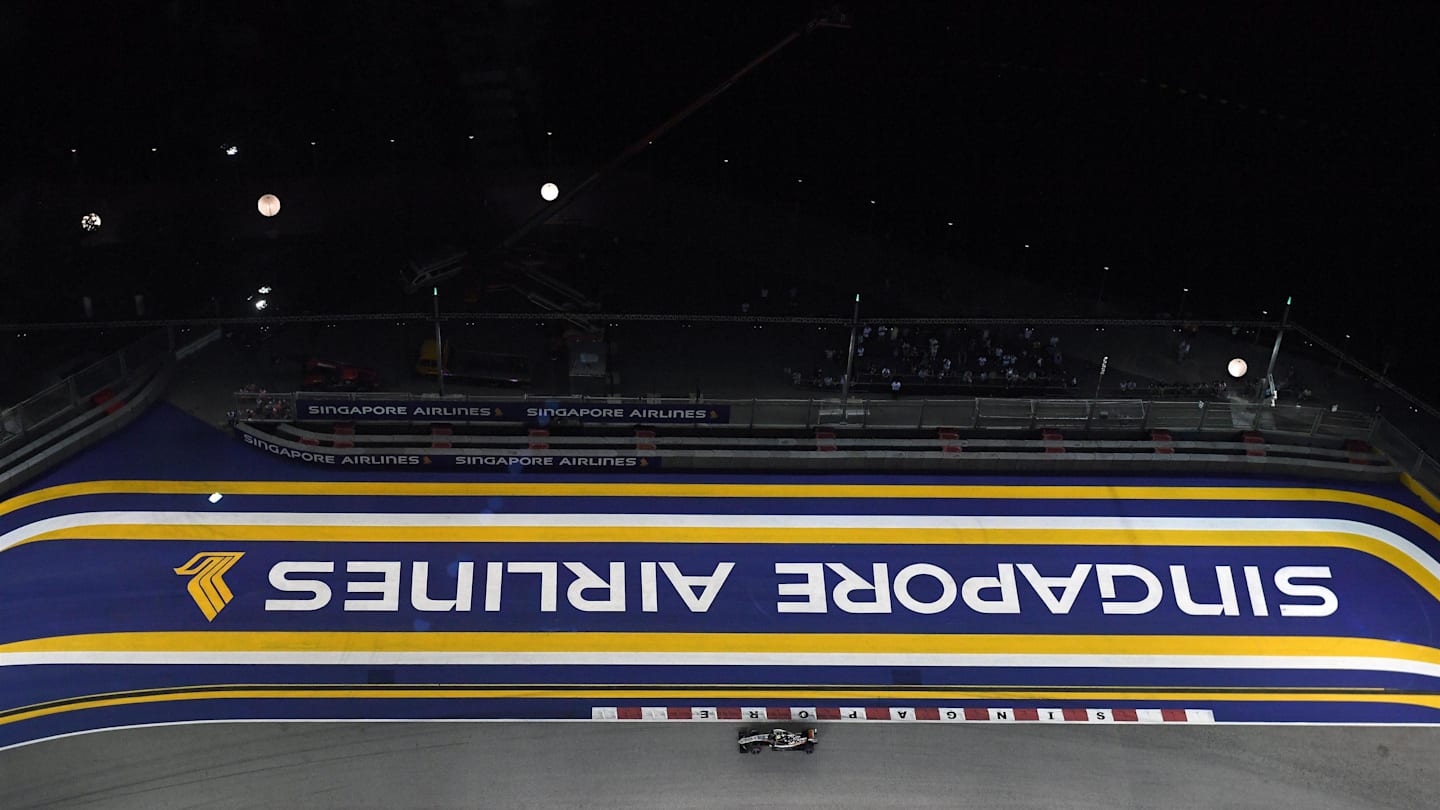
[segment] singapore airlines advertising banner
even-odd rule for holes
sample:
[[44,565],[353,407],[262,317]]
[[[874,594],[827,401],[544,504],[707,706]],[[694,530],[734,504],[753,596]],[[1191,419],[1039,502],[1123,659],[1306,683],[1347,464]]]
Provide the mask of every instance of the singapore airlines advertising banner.
[[[82,609],[51,616],[18,615],[24,600],[0,604],[0,623],[11,640],[37,634],[123,632],[159,627],[253,631],[412,631],[422,619],[427,630],[536,632],[548,630],[626,632],[966,634],[1262,634],[1358,636],[1382,626],[1391,637],[1430,641],[1430,622],[1440,620],[1432,597],[1389,565],[1354,551],[1329,548],[1173,548],[1160,555],[1107,547],[842,545],[822,548],[761,543],[608,543],[250,542],[233,540],[205,544],[156,540],[142,544],[99,544],[90,551],[86,567],[67,575]],[[63,544],[41,544],[34,555],[53,557],[51,570],[67,570]],[[1372,591],[1388,594],[1384,604],[1365,596]],[[1419,609],[1395,612],[1396,600]]]
[[332,469],[372,469],[379,470],[509,472],[534,471],[557,472],[645,472],[658,470],[662,462],[659,457],[608,453],[585,454],[581,452],[545,451],[541,453],[514,451],[401,449],[389,451],[380,448],[360,449],[331,449],[313,445],[297,446],[269,439],[251,432],[249,426],[243,426],[236,434],[247,445],[279,457]]
[[403,422],[516,422],[539,425],[567,421],[596,424],[722,424],[730,421],[730,406],[714,404],[659,405],[641,402],[547,402],[542,400],[497,402],[427,400],[400,401],[392,400],[347,400],[302,398],[296,400],[296,418],[302,421],[380,421]]

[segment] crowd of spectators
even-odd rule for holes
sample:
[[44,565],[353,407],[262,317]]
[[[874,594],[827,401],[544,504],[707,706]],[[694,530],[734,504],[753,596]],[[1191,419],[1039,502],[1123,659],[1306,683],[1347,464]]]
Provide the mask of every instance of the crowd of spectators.
[[227,416],[229,422],[232,426],[239,421],[284,421],[293,417],[292,401],[287,397],[274,395],[255,384],[249,384],[235,394],[237,409],[228,411]]
[[[853,386],[858,390],[887,390],[897,395],[908,391],[949,392],[1021,388],[1028,389],[1060,389],[1076,387],[1078,380],[1067,372],[1059,338],[1040,336],[1032,326],[1013,329],[956,327],[930,328],[864,325],[856,333]],[[807,381],[803,372],[791,369],[792,383],[830,389],[842,385],[849,347],[826,349],[823,363],[817,364]]]

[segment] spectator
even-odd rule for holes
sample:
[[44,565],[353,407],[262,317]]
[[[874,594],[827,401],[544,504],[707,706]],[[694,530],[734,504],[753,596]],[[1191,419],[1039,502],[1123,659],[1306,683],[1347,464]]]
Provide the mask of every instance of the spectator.
[[[889,353],[870,353],[873,362],[857,363],[853,383],[862,387],[887,385],[907,377],[917,380],[924,390],[935,390],[939,393],[959,393],[949,387],[965,385],[1044,387],[1066,388],[1071,377],[1064,368],[1058,339],[1039,334],[1034,327],[1016,328],[1010,335],[1012,340],[1023,340],[1017,348],[1008,349],[1002,345],[1003,338],[987,329],[972,334],[969,330],[951,328],[931,333],[906,327],[870,326],[868,335],[857,331],[856,358],[864,358],[865,337],[883,340],[888,336],[892,342]],[[837,359],[843,359],[839,350],[826,350],[826,358],[832,370]],[[946,357],[941,351],[943,346],[969,347]],[[1120,390],[1134,390],[1133,384]],[[818,374],[814,384],[820,385]]]
[[892,394],[892,398],[897,399],[900,397],[902,385],[901,380],[897,377],[892,380],[890,384]]

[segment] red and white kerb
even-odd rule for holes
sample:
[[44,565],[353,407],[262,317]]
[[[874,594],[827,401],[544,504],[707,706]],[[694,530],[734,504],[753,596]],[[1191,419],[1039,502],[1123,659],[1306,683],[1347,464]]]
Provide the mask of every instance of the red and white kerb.
[[926,707],[672,707],[592,707],[592,720],[664,721],[669,720],[702,721],[883,721],[894,722],[917,721],[946,722],[1029,722],[1052,723],[1080,722],[1101,723],[1214,723],[1213,711],[1208,709],[1076,708],[970,708]]

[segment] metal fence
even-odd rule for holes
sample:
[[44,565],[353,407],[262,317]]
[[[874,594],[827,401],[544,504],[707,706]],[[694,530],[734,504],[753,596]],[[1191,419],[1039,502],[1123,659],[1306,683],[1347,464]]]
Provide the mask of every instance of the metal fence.
[[95,361],[15,405],[0,411],[0,448],[18,442],[95,405],[104,392],[115,389],[132,373],[171,353],[169,334],[165,331],[155,332]]

